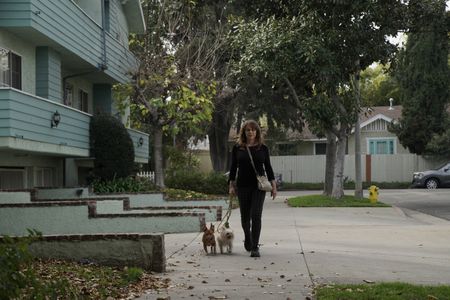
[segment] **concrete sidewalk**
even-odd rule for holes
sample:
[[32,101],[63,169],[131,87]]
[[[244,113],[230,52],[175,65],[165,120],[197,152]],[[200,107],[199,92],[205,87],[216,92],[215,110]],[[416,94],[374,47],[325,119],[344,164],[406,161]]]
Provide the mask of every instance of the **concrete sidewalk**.
[[[400,281],[421,284],[450,284],[450,222],[424,214],[410,211],[403,211],[396,207],[388,208],[290,208],[283,202],[292,193],[281,193],[274,202],[266,197],[263,215],[263,225],[261,239],[261,258],[251,258],[243,246],[243,235],[239,220],[240,216],[238,209],[233,211],[230,222],[235,232],[234,250],[232,254],[205,255],[201,241],[202,233],[166,235],[167,277],[171,278],[173,286],[159,294],[154,292],[141,297],[140,299],[217,299],[304,299],[311,296],[313,285],[323,283],[356,283],[390,281]],[[294,194],[311,194],[315,192],[298,192]]]

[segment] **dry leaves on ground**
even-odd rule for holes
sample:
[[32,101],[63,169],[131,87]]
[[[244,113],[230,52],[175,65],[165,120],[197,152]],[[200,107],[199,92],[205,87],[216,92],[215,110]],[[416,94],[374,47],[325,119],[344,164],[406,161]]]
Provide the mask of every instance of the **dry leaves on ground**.
[[[83,296],[84,299],[131,299],[144,294],[148,291],[166,289],[170,286],[170,278],[162,278],[135,268],[125,268],[121,269],[117,268],[96,265],[91,263],[85,264],[52,259],[50,260],[35,260],[31,267],[34,271],[38,280],[45,285],[54,284],[60,281],[64,281],[68,284],[71,291],[77,295]],[[24,290],[24,295],[29,294],[32,287]],[[57,295],[62,299],[66,295]]]

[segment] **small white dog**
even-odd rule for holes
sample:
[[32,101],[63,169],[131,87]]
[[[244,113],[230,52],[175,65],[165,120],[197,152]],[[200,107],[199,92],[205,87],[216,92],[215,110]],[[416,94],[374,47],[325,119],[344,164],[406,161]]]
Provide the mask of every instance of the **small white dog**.
[[223,254],[223,249],[225,246],[228,253],[232,253],[233,243],[234,237],[234,233],[232,229],[221,226],[218,230],[217,242],[219,246],[220,250],[220,253]]

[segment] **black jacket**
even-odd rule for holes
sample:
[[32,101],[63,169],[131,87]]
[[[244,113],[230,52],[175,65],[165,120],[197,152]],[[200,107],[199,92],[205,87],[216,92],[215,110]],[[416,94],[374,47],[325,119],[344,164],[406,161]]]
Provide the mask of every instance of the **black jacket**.
[[[229,181],[233,181],[236,180],[237,187],[257,187],[256,175],[251,163],[251,161],[247,149],[236,144],[232,149],[231,164],[229,176]],[[251,152],[256,169],[259,175],[266,175],[269,181],[275,180],[274,173],[270,161],[269,151],[266,145],[262,144],[263,145],[249,147]]]

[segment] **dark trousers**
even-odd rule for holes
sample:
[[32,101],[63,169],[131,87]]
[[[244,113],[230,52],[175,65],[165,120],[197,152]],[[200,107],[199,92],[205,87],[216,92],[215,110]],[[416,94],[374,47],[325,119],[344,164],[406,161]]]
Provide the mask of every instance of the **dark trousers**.
[[237,194],[240,206],[241,219],[241,223],[245,236],[245,240],[248,242],[252,242],[248,245],[252,245],[251,249],[254,250],[258,249],[259,241],[261,230],[261,219],[263,208],[264,201],[266,192],[260,190],[256,188],[238,187]]

